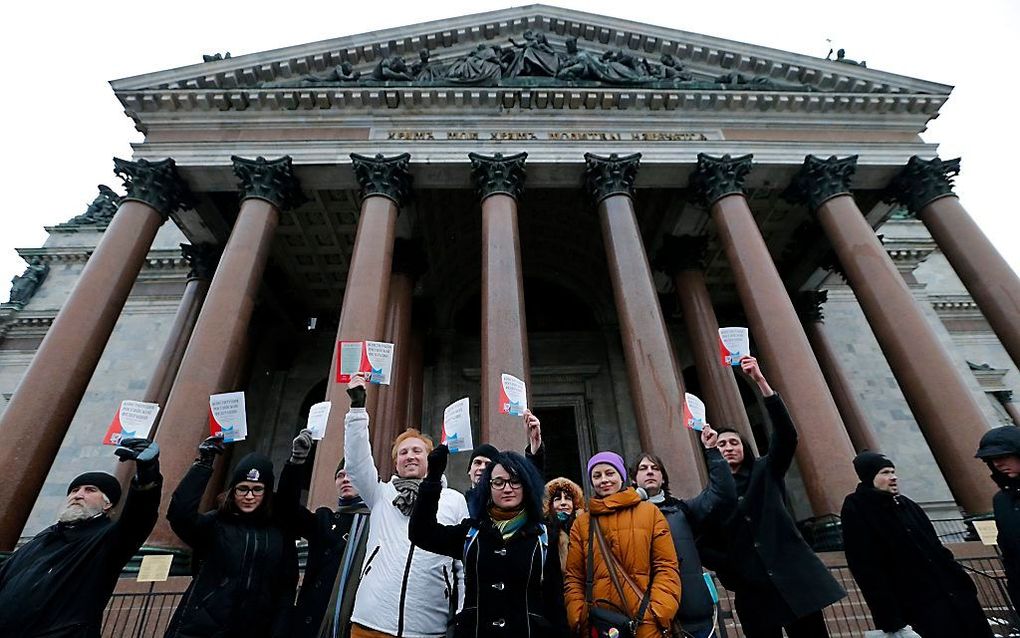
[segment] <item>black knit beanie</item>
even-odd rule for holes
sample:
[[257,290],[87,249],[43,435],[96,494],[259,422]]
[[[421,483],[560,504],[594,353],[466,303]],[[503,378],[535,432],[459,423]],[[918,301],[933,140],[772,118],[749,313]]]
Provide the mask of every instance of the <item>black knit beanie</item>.
[[853,461],[854,468],[858,476],[863,483],[868,486],[872,486],[876,475],[883,469],[887,467],[895,467],[894,463],[882,454],[875,452],[870,452],[866,451],[859,454]]
[[72,480],[67,489],[67,494],[79,487],[85,485],[92,485],[99,489],[109,500],[113,506],[117,505],[121,497],[122,489],[120,484],[116,477],[106,472],[93,471],[81,474]]
[[250,453],[241,459],[232,474],[229,486],[232,488],[242,481],[260,482],[264,484],[268,490],[272,491],[274,487],[274,473],[272,461],[263,455],[256,453]]
[[499,450],[495,447],[489,444],[481,444],[473,449],[469,461],[469,465],[477,456],[482,456],[492,460],[499,454]]

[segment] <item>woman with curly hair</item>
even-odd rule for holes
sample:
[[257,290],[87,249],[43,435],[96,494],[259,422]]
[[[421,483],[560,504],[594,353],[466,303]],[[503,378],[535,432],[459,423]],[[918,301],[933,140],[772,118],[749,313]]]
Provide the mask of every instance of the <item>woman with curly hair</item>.
[[566,477],[558,477],[546,483],[543,504],[543,511],[550,535],[550,541],[558,547],[561,570],[565,572],[570,529],[577,516],[584,510],[584,496],[581,487]]
[[441,488],[440,478],[447,464],[448,448],[443,444],[428,455],[428,474],[421,484],[409,527],[409,537],[412,543],[428,551],[463,560],[465,580],[464,609],[455,617],[454,638],[484,638],[505,637],[562,638],[567,632],[563,596],[562,572],[555,545],[550,544],[542,516],[542,482],[534,466],[521,455],[513,452],[497,453],[468,497],[469,518],[456,525],[444,525],[437,521],[438,496]]

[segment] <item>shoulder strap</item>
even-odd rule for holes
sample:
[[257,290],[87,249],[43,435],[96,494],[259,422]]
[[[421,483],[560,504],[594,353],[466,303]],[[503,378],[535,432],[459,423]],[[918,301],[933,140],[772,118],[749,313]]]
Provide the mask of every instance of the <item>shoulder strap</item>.
[[607,546],[600,526],[594,522],[597,538],[602,552],[607,564],[607,568],[614,586],[620,596],[621,602],[625,603],[626,599],[618,579],[617,572],[622,575],[628,584],[639,597],[641,601],[636,615],[632,621],[635,625],[641,623],[647,610],[649,604],[654,577],[654,573],[651,568],[652,550],[650,545],[649,558],[649,579],[648,586],[643,594],[634,582],[630,579],[625,570]]

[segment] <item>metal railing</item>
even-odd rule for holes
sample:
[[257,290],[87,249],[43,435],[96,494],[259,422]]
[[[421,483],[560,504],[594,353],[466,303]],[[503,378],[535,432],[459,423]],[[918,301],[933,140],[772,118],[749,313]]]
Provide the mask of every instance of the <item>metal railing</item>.
[[157,638],[162,637],[178,604],[183,596],[183,592],[157,593],[150,588],[150,592],[134,593],[115,593],[105,609],[101,634],[103,638]]
[[[149,593],[115,593],[105,611],[102,633],[103,638],[161,638],[184,592],[155,593],[150,589]],[[1020,638],[1020,619],[1009,597],[1001,562],[997,557],[959,560],[975,584],[980,602],[995,636],[1002,638]],[[829,571],[847,592],[847,596],[825,609],[825,619],[831,638],[855,638],[874,628],[869,610],[848,568],[844,565],[831,566]],[[716,581],[720,597],[720,621],[719,634],[721,638],[739,638],[743,635],[738,617],[734,611],[733,594]]]

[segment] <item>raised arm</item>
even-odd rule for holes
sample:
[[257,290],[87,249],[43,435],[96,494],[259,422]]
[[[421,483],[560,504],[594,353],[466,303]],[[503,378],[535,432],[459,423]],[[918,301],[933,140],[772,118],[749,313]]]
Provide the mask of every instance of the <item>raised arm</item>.
[[143,438],[123,439],[115,452],[121,462],[135,462],[135,475],[132,479],[124,506],[116,523],[119,538],[118,543],[125,560],[135,553],[151,532],[158,518],[158,511],[163,480],[159,470],[159,446],[155,443]]
[[408,532],[409,540],[415,545],[427,551],[458,559],[462,558],[465,538],[471,522],[466,520],[456,525],[445,525],[438,522],[437,517],[440,498],[443,489],[441,479],[447,465],[449,451],[447,445],[440,445],[428,455],[428,474],[419,487],[418,496],[410,517]]
[[716,447],[718,435],[707,423],[702,430],[701,438],[705,449],[705,457],[708,469],[708,483],[701,493],[687,501],[689,522],[697,527],[710,516],[716,516],[723,520],[736,508],[737,500],[736,485],[728,465]]
[[380,495],[379,474],[373,458],[369,434],[369,416],[365,407],[366,396],[365,386],[366,380],[361,373],[353,376],[347,391],[351,398],[351,407],[345,417],[344,451],[345,467],[353,485],[369,508],[373,508]]
[[774,477],[783,478],[792,464],[798,441],[798,435],[790,415],[782,399],[772,388],[762,373],[755,357],[745,356],[740,361],[742,371],[756,384],[763,397],[763,401],[773,427],[773,431],[768,453],[765,458]]
[[275,507],[281,514],[280,518],[290,530],[308,540],[317,531],[315,514],[299,503],[303,480],[308,471],[307,458],[312,447],[311,430],[303,429],[293,441],[291,457],[282,470],[275,496]]
[[224,446],[222,439],[217,437],[208,437],[198,448],[199,456],[172,495],[167,514],[167,518],[174,532],[186,543],[196,550],[204,550],[212,538],[214,522],[213,514],[199,514],[198,508],[213,470],[213,462],[216,456],[223,452]]

